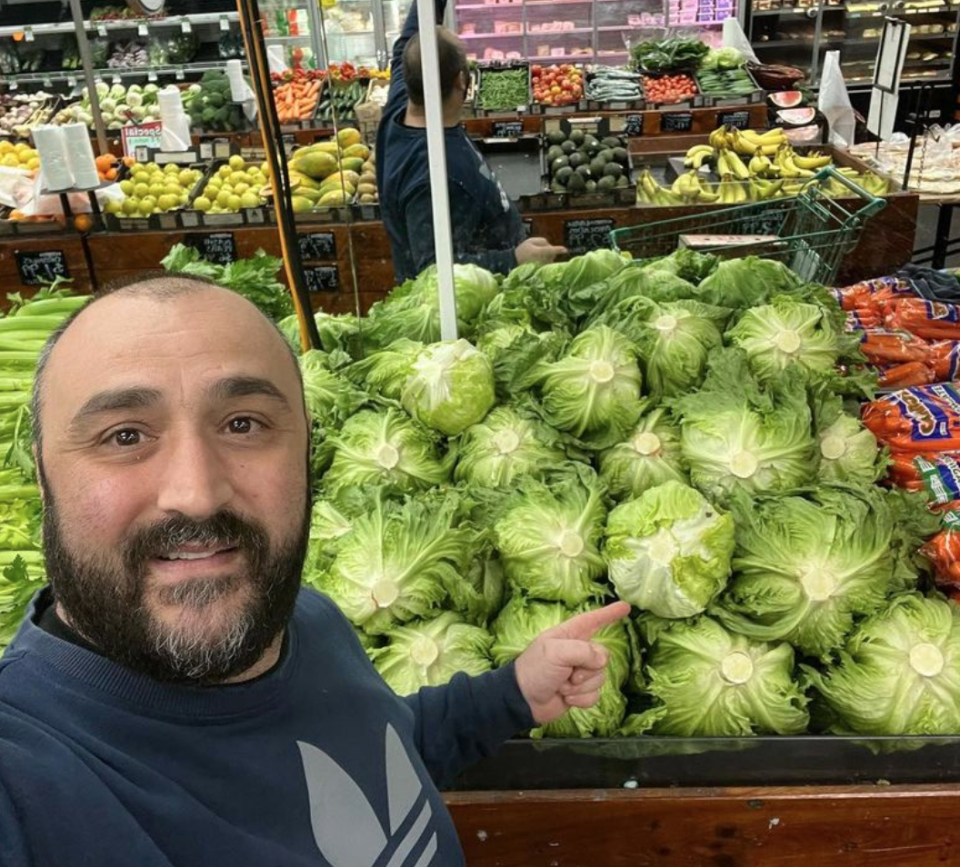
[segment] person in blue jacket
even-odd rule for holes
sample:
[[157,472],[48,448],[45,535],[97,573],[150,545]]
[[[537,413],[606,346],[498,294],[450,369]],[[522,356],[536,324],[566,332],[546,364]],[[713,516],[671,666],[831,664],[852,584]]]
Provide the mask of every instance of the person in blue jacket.
[[[541,238],[524,239],[523,225],[518,212],[461,125],[461,112],[469,86],[469,72],[463,43],[445,28],[437,27],[437,35],[454,262],[476,264],[495,273],[505,274],[519,264],[530,262],[549,263],[567,251]],[[382,113],[377,139],[377,180],[383,221],[390,239],[395,275],[398,283],[415,277],[435,260],[432,206],[417,9],[414,1],[402,32],[393,47],[389,96]],[[436,20],[441,20],[447,0],[438,0]]]
[[250,303],[232,292],[193,278],[168,276],[139,281],[93,300],[49,340],[36,374],[34,392],[35,457],[44,503],[43,534],[47,579],[0,663],[0,865],[7,867],[445,867],[463,864],[462,850],[437,788],[519,731],[597,702],[607,654],[590,640],[595,630],[629,612],[625,602],[584,614],[539,637],[511,666],[402,698],[393,694],[369,662],[351,626],[328,598],[300,586],[311,516],[308,451],[311,431],[297,362],[278,330]]

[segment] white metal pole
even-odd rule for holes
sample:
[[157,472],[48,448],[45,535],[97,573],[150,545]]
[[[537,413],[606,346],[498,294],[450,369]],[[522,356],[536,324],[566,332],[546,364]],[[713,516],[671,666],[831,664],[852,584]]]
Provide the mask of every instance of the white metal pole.
[[439,297],[441,340],[457,340],[457,327],[453,264],[453,253],[446,165],[445,138],[440,81],[434,0],[417,0],[423,77],[432,206]]

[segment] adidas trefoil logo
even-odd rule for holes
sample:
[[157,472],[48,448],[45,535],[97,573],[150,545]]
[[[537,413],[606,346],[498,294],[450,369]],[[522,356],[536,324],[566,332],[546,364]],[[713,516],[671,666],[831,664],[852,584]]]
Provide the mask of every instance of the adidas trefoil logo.
[[385,765],[389,812],[389,829],[383,828],[375,811],[354,779],[326,753],[310,744],[298,741],[308,789],[312,828],[317,846],[324,858],[334,867],[427,867],[432,864],[438,848],[437,834],[434,830],[416,861],[409,861],[410,855],[432,828],[432,810],[429,799],[425,800],[414,822],[404,834],[397,833],[417,804],[423,792],[423,785],[396,730],[388,724],[385,735]]

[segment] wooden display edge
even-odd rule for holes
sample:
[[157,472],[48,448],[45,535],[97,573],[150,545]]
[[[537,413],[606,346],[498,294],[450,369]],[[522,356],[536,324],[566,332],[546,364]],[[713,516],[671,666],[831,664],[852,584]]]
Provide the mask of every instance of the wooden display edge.
[[960,807],[960,787],[945,785],[888,786],[881,784],[871,786],[654,789],[511,792],[463,792],[444,795],[471,867],[528,867],[532,865],[597,865],[601,867],[643,867],[647,865],[737,867],[793,867],[800,864],[899,867],[952,863],[955,856],[955,817]]

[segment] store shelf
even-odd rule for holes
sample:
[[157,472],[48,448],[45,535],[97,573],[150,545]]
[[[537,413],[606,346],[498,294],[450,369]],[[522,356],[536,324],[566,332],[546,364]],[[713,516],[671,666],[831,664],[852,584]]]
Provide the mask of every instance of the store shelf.
[[312,39],[311,35],[306,34],[304,35],[287,35],[265,36],[264,41],[271,43],[299,43],[310,42]]
[[[216,24],[225,19],[229,22],[237,22],[239,18],[238,12],[223,12],[219,13],[205,13],[154,19],[127,19],[120,21],[112,21],[86,22],[86,29],[95,33],[102,30],[107,32],[137,30],[143,26],[152,29],[182,28],[185,22],[189,22],[191,27]],[[62,35],[76,32],[72,21],[26,26],[10,26],[0,27],[0,37],[11,37],[15,34],[30,32],[35,37],[46,35]]]
[[[223,71],[225,61],[186,64],[176,66],[146,67],[119,69],[99,69],[94,71],[97,79],[110,82],[114,78],[144,77],[174,77],[182,79],[191,74],[201,74],[208,71]],[[83,81],[83,70],[73,70],[71,71],[38,72],[4,75],[3,80],[7,85],[44,84],[66,83],[75,85]],[[242,62],[245,70],[246,63]]]
[[561,31],[537,31],[527,30],[527,35],[536,37],[547,36],[561,36],[567,34],[575,34],[592,33],[594,28],[575,28]]
[[522,31],[517,33],[499,34],[483,33],[479,34],[475,33],[459,33],[459,38],[464,40],[479,39],[494,39],[517,38],[523,38],[524,34]]
[[[894,11],[893,14],[898,17],[904,15],[908,16],[932,14],[953,13],[954,9],[947,5],[922,9],[899,9]],[[850,11],[844,7],[846,12],[846,17],[851,19],[866,18],[884,18],[892,13],[889,11]]]
[[[783,15],[807,15],[811,12],[816,13],[816,6],[809,9],[803,8],[760,10],[752,12],[752,17],[782,16]],[[828,7],[825,11],[831,11]],[[844,7],[836,7],[841,9]]]
[[[858,46],[879,46],[880,36],[869,38],[850,39],[839,37],[820,40],[820,48],[830,48]],[[809,39],[805,40],[772,40],[764,42],[760,41],[753,43],[754,49],[795,47],[809,50],[815,45],[814,40]],[[942,41],[946,40],[953,41],[955,34],[948,34],[930,35],[925,34],[911,37],[908,43],[932,41]]]

